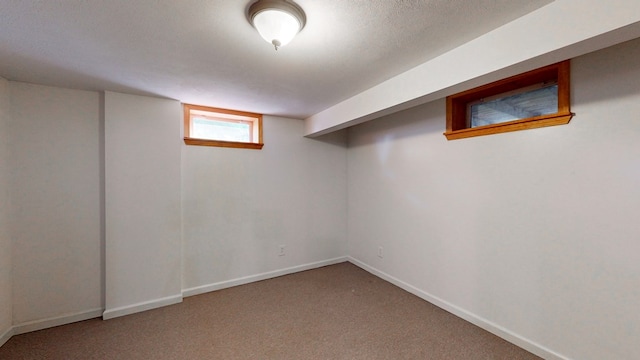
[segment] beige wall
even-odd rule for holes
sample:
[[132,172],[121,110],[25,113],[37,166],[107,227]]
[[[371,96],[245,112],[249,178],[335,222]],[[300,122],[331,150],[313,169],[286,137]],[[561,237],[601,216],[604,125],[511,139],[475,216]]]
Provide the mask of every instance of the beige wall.
[[[265,274],[275,275],[294,271],[338,258],[343,261],[346,254],[346,138],[342,132],[321,140],[303,138],[304,125],[301,120],[264,116],[264,148],[260,150],[183,146],[183,207],[184,263],[183,286],[191,292],[213,289],[221,286],[259,279]],[[285,245],[285,256],[279,256],[279,245]]]
[[98,93],[10,82],[12,111],[9,124],[11,162],[9,169],[11,199],[9,228],[13,244],[13,320],[15,325],[61,317],[89,315],[102,307],[100,224],[99,99]]
[[[640,208],[640,121],[640,39],[572,60],[572,110],[577,114],[569,125],[450,141],[442,135],[445,128],[445,102],[440,100],[349,129],[349,254],[362,265],[404,287],[547,358],[592,359],[640,359],[640,314],[637,310],[640,303],[640,230],[637,219]],[[376,256],[379,246],[384,247],[384,258]]]
[[181,106],[178,101],[115,93],[105,92],[105,224],[106,228],[105,251],[106,266],[105,309],[104,317],[108,318],[127,314],[181,301],[181,228],[180,181],[180,130]]
[[[333,135],[322,141],[303,138],[303,121],[268,116],[264,117],[265,147],[261,150],[185,146],[181,137],[181,106],[175,101],[107,92],[105,96],[106,268],[105,319],[180,301],[183,290],[187,296],[324,264],[338,258],[344,260],[346,248],[346,152],[344,134]],[[285,245],[285,256],[278,255],[280,245]]]
[[7,340],[8,334],[12,326],[12,310],[13,306],[12,291],[12,252],[10,235],[8,230],[9,222],[9,187],[8,178],[10,157],[8,144],[10,140],[8,130],[8,126],[10,115],[10,105],[9,82],[0,77],[0,346]]
[[[2,141],[0,151],[0,197],[5,200],[0,215],[2,223],[1,254],[0,300],[8,305],[2,306],[0,336],[13,325],[17,334],[99,315],[106,308],[106,318],[180,301],[182,289],[193,294],[315,266],[343,258],[346,251],[346,153],[344,133],[317,140],[302,138],[303,124],[299,120],[265,117],[265,149],[258,151],[184,146],[180,136],[181,105],[176,101],[107,92],[102,99],[99,93],[4,81],[0,85],[0,126]],[[239,232],[237,221],[226,221],[237,214],[246,214]],[[186,208],[185,239],[182,243],[182,204]],[[286,256],[277,256],[279,244],[286,246]]]

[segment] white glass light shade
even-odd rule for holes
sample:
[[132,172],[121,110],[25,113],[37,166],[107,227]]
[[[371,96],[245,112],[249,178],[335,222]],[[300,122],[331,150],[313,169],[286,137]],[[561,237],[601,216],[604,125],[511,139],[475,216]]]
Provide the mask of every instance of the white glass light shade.
[[289,43],[295,36],[300,31],[304,28],[306,21],[306,16],[303,10],[296,4],[292,1],[286,0],[257,0],[248,9],[247,16],[249,21],[258,31],[261,36],[268,42],[274,45],[276,50],[280,47]]
[[297,19],[290,14],[280,10],[272,9],[259,12],[253,19],[254,25],[262,37],[268,42],[274,45],[276,48],[287,45],[301,29],[301,25]]

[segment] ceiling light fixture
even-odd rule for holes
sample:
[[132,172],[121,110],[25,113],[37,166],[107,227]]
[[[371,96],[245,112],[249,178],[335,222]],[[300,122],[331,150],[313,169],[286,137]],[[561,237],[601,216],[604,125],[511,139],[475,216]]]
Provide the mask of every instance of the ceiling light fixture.
[[258,0],[249,7],[248,12],[248,17],[250,22],[264,39],[275,47],[275,50],[289,43],[295,36],[305,26],[306,18],[304,11],[295,3],[285,0]]

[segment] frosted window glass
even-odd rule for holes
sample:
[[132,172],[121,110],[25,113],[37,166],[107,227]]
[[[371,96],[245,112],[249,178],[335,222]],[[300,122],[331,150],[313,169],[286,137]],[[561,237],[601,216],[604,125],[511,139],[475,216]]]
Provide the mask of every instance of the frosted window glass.
[[510,95],[499,95],[492,100],[487,101],[483,101],[470,105],[470,127],[475,127],[517,120],[556,113],[558,110],[558,86],[556,84]]
[[193,118],[192,123],[192,137],[202,139],[243,142],[251,142],[251,133],[252,129],[250,123],[242,122],[220,121],[203,118]]

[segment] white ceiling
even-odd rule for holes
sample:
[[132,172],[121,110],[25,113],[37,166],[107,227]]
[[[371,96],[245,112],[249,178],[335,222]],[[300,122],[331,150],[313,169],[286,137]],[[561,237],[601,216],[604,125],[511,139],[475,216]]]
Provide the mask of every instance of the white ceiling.
[[307,14],[307,26],[290,44],[276,52],[247,22],[245,13],[252,0],[0,0],[0,76],[10,80],[88,90],[106,90],[171,98],[190,103],[297,118],[306,118],[392,77],[547,4],[553,0],[296,0]]

